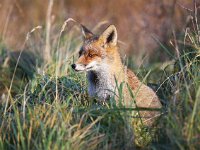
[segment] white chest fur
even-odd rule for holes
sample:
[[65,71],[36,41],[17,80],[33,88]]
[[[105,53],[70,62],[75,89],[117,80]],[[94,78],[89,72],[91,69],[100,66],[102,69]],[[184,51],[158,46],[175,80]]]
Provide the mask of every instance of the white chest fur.
[[103,100],[105,100],[114,95],[115,85],[114,77],[104,70],[103,72],[102,70],[97,72],[96,71],[92,71],[88,72],[87,76],[89,83],[88,92],[91,97],[98,97],[98,99]]

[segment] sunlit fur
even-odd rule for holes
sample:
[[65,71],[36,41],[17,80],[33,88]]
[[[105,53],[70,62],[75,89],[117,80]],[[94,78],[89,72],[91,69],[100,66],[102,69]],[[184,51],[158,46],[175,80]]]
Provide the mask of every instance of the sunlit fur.
[[[140,82],[134,73],[130,70],[123,66],[118,50],[117,41],[117,32],[115,26],[111,25],[99,36],[94,35],[91,31],[87,30],[89,29],[83,31],[85,36],[83,45],[80,50],[79,55],[80,55],[76,63],[76,67],[74,69],[77,71],[87,71],[87,78],[89,82],[88,92],[91,97],[97,97],[101,101],[107,100],[111,97],[115,97],[117,103],[119,103],[119,95],[117,85],[123,84],[123,103],[127,106],[133,106],[134,102],[133,98],[130,95],[130,91],[128,90],[128,86],[130,87],[135,98],[136,104],[138,107],[155,108],[161,108],[161,104],[157,96],[153,91],[153,90],[148,87],[144,84]],[[151,126],[159,114],[159,112],[153,111],[144,111],[139,113],[143,118],[144,124]]]

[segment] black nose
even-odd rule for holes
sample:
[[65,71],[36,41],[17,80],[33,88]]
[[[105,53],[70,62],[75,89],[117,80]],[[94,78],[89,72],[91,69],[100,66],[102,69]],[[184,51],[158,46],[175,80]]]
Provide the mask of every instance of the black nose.
[[74,69],[76,68],[76,64],[72,64],[71,66],[73,70]]

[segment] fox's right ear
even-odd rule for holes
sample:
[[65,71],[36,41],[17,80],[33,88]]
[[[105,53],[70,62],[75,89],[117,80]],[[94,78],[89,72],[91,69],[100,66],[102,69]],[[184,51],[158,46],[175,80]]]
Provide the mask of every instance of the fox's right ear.
[[107,44],[115,46],[117,45],[117,31],[115,26],[113,25],[111,25],[108,27],[107,28],[100,36],[100,37],[103,41],[103,44],[106,45]]
[[81,28],[84,39],[85,40],[89,39],[95,35],[83,25],[81,23]]

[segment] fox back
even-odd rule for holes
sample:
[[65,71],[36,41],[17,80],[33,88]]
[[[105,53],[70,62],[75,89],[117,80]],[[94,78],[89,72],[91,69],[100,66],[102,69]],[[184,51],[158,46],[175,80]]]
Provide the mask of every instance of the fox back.
[[[118,50],[117,41],[117,31],[115,25],[111,25],[100,35],[95,35],[84,26],[82,26],[82,32],[84,37],[83,44],[79,52],[79,57],[76,63],[71,65],[75,71],[80,72],[87,71],[87,77],[89,84],[88,88],[88,92],[91,97],[97,97],[101,101],[107,100],[111,97],[115,97],[117,104],[119,99],[118,87],[120,84],[124,84],[123,91],[123,97],[125,106],[130,106],[135,103],[133,101],[135,100],[137,107],[157,108],[161,108],[161,104],[158,98],[154,92],[148,87],[139,81],[135,74],[130,70],[123,66]],[[143,119],[145,124],[150,125],[155,121],[155,116],[159,114],[153,111],[153,112],[144,111],[139,114],[144,118],[148,117],[148,119]],[[131,88],[133,94],[135,99],[132,98],[129,90],[126,84]]]

